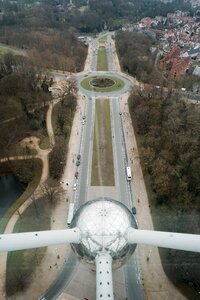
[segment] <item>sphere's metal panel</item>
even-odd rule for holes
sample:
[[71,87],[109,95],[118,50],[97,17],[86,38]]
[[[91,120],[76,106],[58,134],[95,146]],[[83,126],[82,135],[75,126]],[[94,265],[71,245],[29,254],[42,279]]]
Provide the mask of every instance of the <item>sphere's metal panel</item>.
[[107,251],[111,256],[113,260],[113,267],[120,267],[134,251],[136,245],[129,245],[125,237],[125,233],[129,227],[137,228],[135,220],[132,214],[125,205],[117,201],[107,198],[99,198],[99,199],[88,202],[79,208],[75,214],[71,223],[71,227],[78,227],[81,232],[81,244],[73,244],[72,247],[75,252],[79,257],[79,258],[85,262],[94,264],[94,259],[98,252],[103,251]]

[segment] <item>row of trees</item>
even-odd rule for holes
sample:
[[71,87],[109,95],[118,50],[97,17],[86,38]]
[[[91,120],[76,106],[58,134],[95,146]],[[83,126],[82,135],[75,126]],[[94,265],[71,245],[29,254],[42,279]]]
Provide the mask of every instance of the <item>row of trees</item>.
[[64,161],[66,160],[67,146],[70,136],[73,119],[77,104],[77,85],[75,80],[68,80],[64,89],[65,92],[62,97],[61,102],[57,104],[54,108],[53,112],[56,117],[56,125],[54,129],[55,139],[55,145],[51,152],[49,156],[50,166],[50,176],[54,179],[59,180],[63,170]]

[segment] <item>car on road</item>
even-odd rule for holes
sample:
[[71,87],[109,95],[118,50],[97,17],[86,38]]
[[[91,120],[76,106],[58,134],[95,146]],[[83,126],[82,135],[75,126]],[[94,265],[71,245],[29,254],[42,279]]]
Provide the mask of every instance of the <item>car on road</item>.
[[77,183],[74,183],[73,188],[74,191],[78,190],[77,189]]
[[136,209],[133,205],[132,210],[132,212],[135,216],[136,212]]
[[77,160],[76,162],[76,166],[80,166],[80,160]]

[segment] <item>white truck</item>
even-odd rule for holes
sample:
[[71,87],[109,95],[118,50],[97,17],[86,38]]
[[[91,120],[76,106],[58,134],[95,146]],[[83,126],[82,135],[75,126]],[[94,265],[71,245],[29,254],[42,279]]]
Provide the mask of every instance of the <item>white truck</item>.
[[127,168],[126,166],[126,171],[127,179],[129,182],[132,178],[131,169],[132,168],[128,166]]
[[68,216],[67,221],[67,225],[70,226],[74,213],[74,208],[75,204],[74,203],[70,203],[69,206]]

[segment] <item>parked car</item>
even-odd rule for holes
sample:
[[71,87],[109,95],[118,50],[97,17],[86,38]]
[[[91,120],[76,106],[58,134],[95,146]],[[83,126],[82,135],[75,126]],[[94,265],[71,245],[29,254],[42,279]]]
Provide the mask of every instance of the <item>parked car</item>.
[[135,216],[136,212],[136,209],[133,205],[132,210],[132,212]]
[[80,166],[80,160],[77,160],[76,162],[76,166]]
[[77,156],[78,161],[79,160],[81,159],[81,155],[79,153]]
[[75,178],[78,178],[78,174],[79,175],[78,171],[76,172],[75,173]]
[[78,184],[74,183],[73,188],[74,191],[78,190],[77,189],[77,185]]

